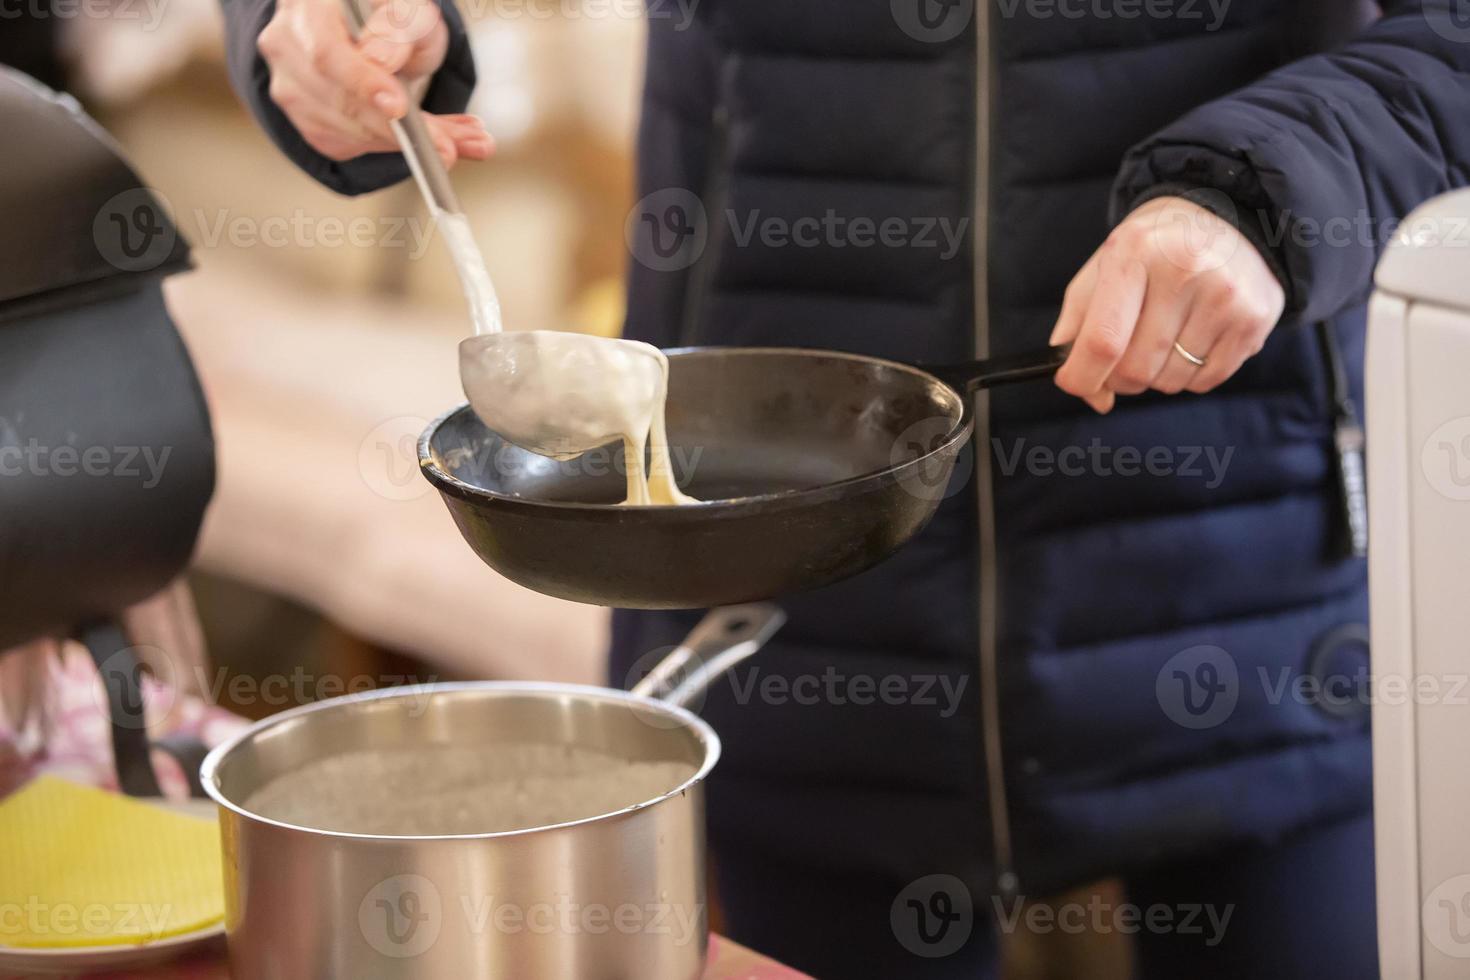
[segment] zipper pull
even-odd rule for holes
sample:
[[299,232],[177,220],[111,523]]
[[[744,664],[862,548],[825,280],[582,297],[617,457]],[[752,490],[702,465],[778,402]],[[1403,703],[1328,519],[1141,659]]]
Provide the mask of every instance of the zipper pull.
[[1336,536],[1335,554],[1341,559],[1366,557],[1368,550],[1368,515],[1366,493],[1365,448],[1365,434],[1350,401],[1338,404],[1334,430],[1335,468],[1340,500],[1338,510],[1341,523]]
[[1338,493],[1337,510],[1338,528],[1333,537],[1332,556],[1338,560],[1366,557],[1368,548],[1368,520],[1365,457],[1366,438],[1352,399],[1348,373],[1337,338],[1330,323],[1321,320],[1315,326],[1326,370],[1334,421],[1334,468]]

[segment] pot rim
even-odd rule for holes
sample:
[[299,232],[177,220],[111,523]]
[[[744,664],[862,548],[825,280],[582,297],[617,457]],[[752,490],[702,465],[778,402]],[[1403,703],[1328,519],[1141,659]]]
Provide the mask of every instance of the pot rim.
[[[458,681],[407,685],[340,696],[292,708],[256,722],[209,751],[200,768],[200,779],[205,792],[218,805],[247,820],[293,832],[328,838],[374,842],[410,842],[500,839],[522,837],[626,817],[687,792],[707,778],[722,754],[720,737],[709,724],[685,708],[613,688],[569,683],[525,681]],[[662,713],[688,728],[704,746],[704,760],[693,775],[665,793],[618,810],[566,822],[512,830],[470,834],[410,835],[365,834],[309,827],[268,818],[227,797],[217,784],[217,772],[232,752],[277,725],[318,712],[345,709],[356,703],[465,691],[553,696],[576,696],[623,703]]]

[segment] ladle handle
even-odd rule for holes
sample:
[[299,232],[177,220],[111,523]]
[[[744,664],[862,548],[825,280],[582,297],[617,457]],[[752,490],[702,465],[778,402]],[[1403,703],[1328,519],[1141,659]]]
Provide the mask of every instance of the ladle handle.
[[767,602],[713,608],[695,627],[675,650],[657,664],[632,690],[633,694],[656,699],[681,707],[686,706],[731,668],[756,653],[786,621],[785,613],[777,606]]
[[1010,355],[1006,355],[954,365],[920,367],[958,390],[968,393],[997,385],[1047,377],[1055,373],[1066,360],[1073,345],[1067,344]]
[[[462,209],[448,174],[439,156],[421,111],[410,97],[405,115],[401,119],[391,121],[390,125],[419,188],[432,207],[448,213],[462,213]],[[365,27],[373,9],[370,0],[342,0],[350,32],[355,39]]]

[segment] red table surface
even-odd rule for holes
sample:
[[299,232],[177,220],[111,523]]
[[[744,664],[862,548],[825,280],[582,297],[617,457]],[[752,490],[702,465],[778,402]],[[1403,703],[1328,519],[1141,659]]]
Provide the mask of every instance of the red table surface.
[[[738,944],[718,936],[711,936],[709,963],[703,980],[812,980],[807,975],[781,965]],[[213,955],[189,957],[164,966],[153,967],[142,971],[111,972],[91,975],[94,980],[205,980],[231,980],[228,966],[222,950]]]

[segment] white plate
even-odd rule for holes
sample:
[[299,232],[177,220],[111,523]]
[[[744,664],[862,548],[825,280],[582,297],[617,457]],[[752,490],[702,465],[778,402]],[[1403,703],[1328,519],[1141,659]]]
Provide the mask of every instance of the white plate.
[[[205,950],[214,944],[223,945],[224,929],[223,922],[206,928],[147,943],[79,947],[27,948],[0,946],[0,976],[21,975],[74,974],[94,971],[136,969],[155,966],[186,954]],[[203,818],[215,818],[217,811],[215,805],[206,799],[156,804],[173,811]]]
[[102,970],[129,970],[156,966],[188,953],[202,951],[212,944],[223,944],[224,928],[222,923],[206,929],[183,934],[144,944],[53,948],[34,948],[0,947],[0,976],[19,974],[23,976],[42,975],[71,975]]

